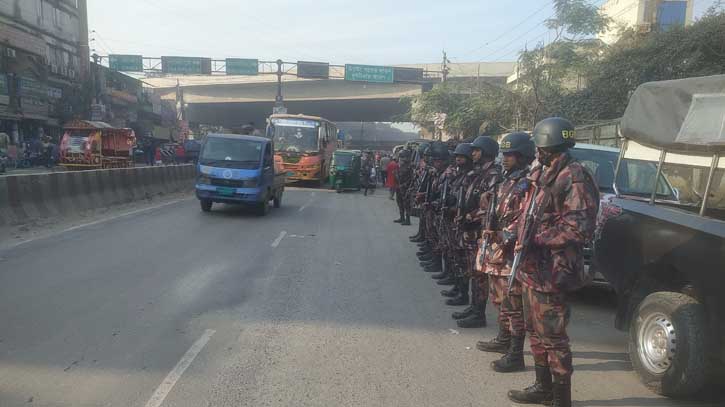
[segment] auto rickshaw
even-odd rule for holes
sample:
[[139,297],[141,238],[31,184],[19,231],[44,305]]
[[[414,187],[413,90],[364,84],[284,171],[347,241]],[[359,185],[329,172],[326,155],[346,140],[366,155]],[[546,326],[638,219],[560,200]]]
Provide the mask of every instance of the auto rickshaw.
[[330,171],[330,185],[339,193],[345,190],[353,189],[357,191],[361,190],[360,178],[361,158],[362,154],[360,150],[336,150],[333,155]]

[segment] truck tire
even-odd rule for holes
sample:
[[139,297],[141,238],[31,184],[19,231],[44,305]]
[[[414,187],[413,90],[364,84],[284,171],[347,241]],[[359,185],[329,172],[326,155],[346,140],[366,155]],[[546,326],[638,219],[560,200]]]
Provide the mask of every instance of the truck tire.
[[634,368],[643,383],[653,391],[664,396],[677,397],[691,395],[704,387],[707,379],[706,358],[706,348],[707,328],[704,306],[688,295],[672,292],[656,292],[647,296],[636,309],[629,329],[629,355]]
[[262,217],[267,215],[268,214],[270,210],[269,199],[264,199],[262,202],[258,203],[258,205],[256,209],[256,213],[257,215]]
[[273,200],[273,204],[274,208],[280,208],[281,206],[282,201],[283,193],[281,190]]
[[201,210],[204,212],[210,212],[212,208],[213,204],[214,203],[210,200],[203,199],[205,200],[200,200],[200,202]]

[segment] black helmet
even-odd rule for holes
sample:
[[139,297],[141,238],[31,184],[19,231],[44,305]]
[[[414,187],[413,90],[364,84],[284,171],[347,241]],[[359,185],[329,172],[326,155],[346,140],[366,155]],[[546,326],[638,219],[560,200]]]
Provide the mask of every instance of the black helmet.
[[434,141],[436,142],[431,143],[429,151],[433,158],[434,159],[447,160],[449,155],[448,149],[445,143],[438,141]]
[[472,145],[469,143],[462,143],[457,145],[453,153],[453,155],[459,155],[464,156],[470,159],[472,159]]
[[519,152],[523,157],[530,158],[535,158],[535,145],[528,133],[522,132],[514,132],[503,137],[500,144],[502,153],[506,153]]
[[398,157],[400,159],[409,159],[411,156],[411,151],[407,149],[404,149],[399,152]]
[[535,127],[533,133],[533,137],[536,147],[542,148],[562,146],[571,147],[575,146],[575,128],[569,120],[559,117],[552,117],[540,121]]
[[497,142],[490,137],[486,136],[478,136],[471,144],[472,148],[476,148],[481,150],[482,154],[494,157],[498,156],[499,150],[499,146]]
[[420,143],[418,147],[418,151],[419,155],[430,155],[430,143]]

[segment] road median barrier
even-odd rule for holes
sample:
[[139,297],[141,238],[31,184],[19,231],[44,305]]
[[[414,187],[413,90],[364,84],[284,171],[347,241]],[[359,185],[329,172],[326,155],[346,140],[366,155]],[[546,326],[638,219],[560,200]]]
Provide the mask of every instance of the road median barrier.
[[184,165],[130,168],[20,175],[0,177],[0,226],[10,226],[23,224],[41,218],[49,218],[76,215],[88,210],[110,207],[121,204],[150,199],[156,196],[193,189],[193,182],[195,175],[194,165]]

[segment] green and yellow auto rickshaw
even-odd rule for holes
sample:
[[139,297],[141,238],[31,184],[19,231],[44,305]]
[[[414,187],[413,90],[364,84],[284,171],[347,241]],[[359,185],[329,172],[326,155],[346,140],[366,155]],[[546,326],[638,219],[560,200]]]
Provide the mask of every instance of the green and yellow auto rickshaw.
[[336,150],[333,155],[330,171],[330,185],[339,193],[345,190],[349,190],[353,189],[359,191],[361,188],[360,179],[361,157],[362,154],[360,150]]

